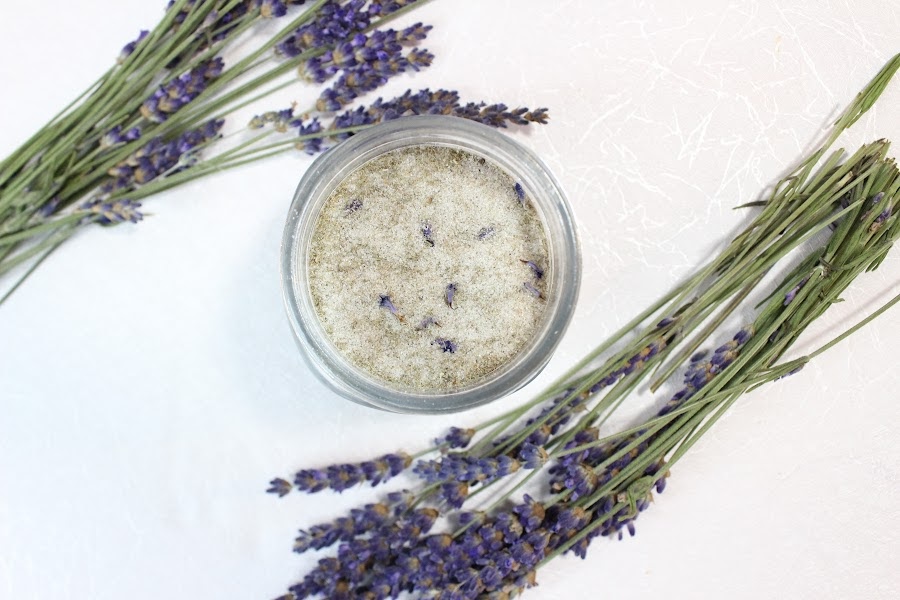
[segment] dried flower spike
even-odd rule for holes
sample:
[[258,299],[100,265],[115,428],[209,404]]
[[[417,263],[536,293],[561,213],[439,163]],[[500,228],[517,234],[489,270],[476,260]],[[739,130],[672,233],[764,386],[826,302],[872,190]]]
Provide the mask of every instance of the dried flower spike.
[[402,323],[405,319],[394,304],[390,296],[385,294],[381,294],[379,298],[379,306],[387,310],[399,319]]
[[447,285],[445,293],[445,302],[451,309],[455,309],[454,302],[454,298],[458,288],[455,283],[451,283]]
[[535,279],[542,279],[544,272],[537,264],[530,260],[520,259],[520,261],[529,267],[533,273]]

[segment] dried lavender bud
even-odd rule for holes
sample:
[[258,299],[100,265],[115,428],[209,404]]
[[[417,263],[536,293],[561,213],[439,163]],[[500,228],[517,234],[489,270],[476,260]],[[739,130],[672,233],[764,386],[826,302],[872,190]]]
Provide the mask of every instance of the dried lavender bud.
[[542,279],[544,272],[537,264],[530,260],[520,259],[520,261],[529,267],[532,271],[534,275],[535,279]]
[[802,280],[794,287],[785,294],[785,299],[783,305],[786,306],[791,303],[802,288],[809,280],[809,275]]
[[[373,460],[360,463],[331,465],[323,469],[309,469],[298,471],[295,475],[293,484],[297,491],[310,493],[314,493],[327,489],[341,492],[363,482],[369,482],[373,487],[394,477],[410,466],[412,458],[404,452],[397,453],[384,455]],[[271,485],[275,488],[279,485],[275,479]]]
[[526,196],[525,191],[522,185],[516,182],[514,188],[518,201],[524,205]]
[[432,316],[426,316],[415,329],[420,330],[424,330],[433,325],[439,327],[442,325]]
[[455,283],[451,283],[447,285],[445,293],[445,302],[451,309],[455,309],[454,303],[454,298],[458,288]]
[[193,100],[205,90],[209,82],[219,77],[224,69],[224,63],[220,57],[201,63],[189,71],[173,78],[159,87],[151,96],[144,101],[140,108],[140,115],[151,122],[160,123],[166,120],[174,113]]
[[776,381],[786,378],[799,372],[803,369],[804,365],[801,364],[801,365],[793,369],[787,373],[778,377],[773,380]]
[[491,237],[493,237],[496,232],[494,227],[490,226],[488,227],[482,227],[476,235],[477,239],[483,241]]
[[379,298],[379,306],[386,309],[398,318],[402,322],[404,318],[395,305],[389,295],[382,294]]
[[270,481],[270,487],[265,491],[268,493],[276,494],[280,497],[287,495],[293,487],[291,483],[284,479],[280,478],[276,478]]
[[540,299],[544,297],[541,292],[533,285],[529,282],[524,282],[523,285],[526,291],[535,297]]
[[354,198],[347,203],[344,208],[345,214],[349,215],[357,211],[362,208],[363,204],[362,200],[358,198]]
[[421,231],[424,239],[427,244],[432,247],[435,245],[432,235],[433,234],[431,225],[427,222],[423,222]]
[[78,209],[86,214],[85,220],[94,222],[104,225],[112,225],[127,221],[136,223],[143,219],[143,213],[140,212],[141,203],[127,199],[123,199],[114,201],[105,201],[100,198],[95,198],[82,203]]
[[437,337],[432,343],[432,345],[438,345],[443,352],[450,353],[455,353],[457,349],[457,345],[451,340],[441,337]]
[[435,444],[438,445],[446,444],[450,448],[465,448],[470,443],[472,438],[475,434],[477,430],[470,428],[464,429],[457,427],[451,427],[449,433],[442,438],[435,439]]

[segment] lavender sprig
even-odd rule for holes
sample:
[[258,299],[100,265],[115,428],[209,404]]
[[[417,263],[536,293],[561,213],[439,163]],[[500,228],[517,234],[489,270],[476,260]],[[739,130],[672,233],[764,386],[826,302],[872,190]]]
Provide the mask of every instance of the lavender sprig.
[[[458,528],[410,535],[402,520],[338,550],[337,557],[323,559],[285,598],[350,596],[395,598],[406,592],[415,597],[461,598],[465,597],[508,598],[536,584],[536,571],[560,554],[571,552],[583,558],[595,538],[635,535],[635,520],[666,487],[671,468],[745,392],[799,370],[807,361],[857,329],[858,325],[807,357],[785,362],[782,358],[803,331],[834,302],[859,274],[877,266],[900,232],[896,206],[900,199],[900,171],[885,155],[885,143],[867,145],[843,163],[826,164],[828,178],[812,172],[824,149],[814,154],[782,183],[771,202],[719,257],[663,300],[651,307],[537,398],[477,427],[452,429],[416,462],[413,473],[423,480],[412,505],[430,505]],[[786,254],[835,222],[833,234],[777,285],[752,321],[711,352],[697,351],[715,338],[717,330]],[[611,415],[652,372],[672,373],[672,363],[687,365],[680,391],[668,395],[654,417],[624,431],[604,436],[600,433]],[[469,510],[475,495],[489,492],[505,481],[511,483],[482,510]],[[868,203],[862,191],[884,192],[876,206]],[[523,496],[519,490],[531,480],[539,490]],[[842,123],[859,117],[853,106]],[[624,346],[601,360],[618,341]],[[533,482],[539,472],[550,477]]]

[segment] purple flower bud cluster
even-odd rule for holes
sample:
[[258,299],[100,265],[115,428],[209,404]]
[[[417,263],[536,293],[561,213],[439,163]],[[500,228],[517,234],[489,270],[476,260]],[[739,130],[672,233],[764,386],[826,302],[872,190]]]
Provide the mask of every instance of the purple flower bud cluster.
[[126,199],[111,201],[95,198],[85,202],[79,206],[79,211],[86,213],[85,221],[105,225],[112,225],[127,221],[136,223],[143,219],[143,215],[139,210],[141,203]]
[[248,125],[251,129],[259,129],[271,124],[276,132],[283,133],[294,127],[299,127],[303,125],[303,119],[295,118],[293,108],[289,108],[275,111],[268,111],[260,115],[253,116]]
[[316,118],[309,119],[303,116],[295,116],[295,109],[291,107],[285,109],[270,111],[255,116],[248,122],[248,127],[252,129],[260,129],[270,125],[279,133],[284,133],[292,129],[296,129],[298,136],[302,139],[296,143],[297,149],[305,151],[309,154],[315,154],[321,151],[326,136],[320,136],[323,130],[320,121]]
[[419,460],[413,469],[413,473],[427,483],[437,483],[447,481],[473,483],[487,483],[506,476],[517,471],[521,468],[521,463],[517,460],[506,455],[494,457],[475,457],[460,453],[451,453],[437,459],[429,460]]
[[675,394],[659,411],[660,416],[670,413],[680,407],[717,375],[722,372],[737,358],[745,344],[752,338],[755,333],[754,325],[750,324],[745,326],[734,335],[732,339],[716,349],[710,358],[706,359],[706,353],[698,353],[694,355],[684,377],[684,387]]
[[640,369],[651,359],[667,346],[667,338],[660,337],[651,342],[637,353],[626,360],[619,367],[600,379],[589,388],[588,394],[593,395],[605,388],[613,385],[621,379]]
[[276,52],[287,57],[294,57],[308,50],[330,46],[338,43],[350,37],[356,33],[364,31],[370,25],[372,16],[364,8],[367,0],[351,0],[343,4],[338,0],[333,0],[320,7],[314,19],[310,22],[301,26],[276,46]]
[[315,525],[306,530],[300,530],[294,544],[294,552],[303,553],[309,550],[319,550],[330,546],[340,541],[347,542],[390,524],[411,508],[413,495],[408,492],[396,492],[388,495],[386,501],[372,504],[368,504],[361,508],[352,509],[348,517],[340,517],[330,522]]
[[394,454],[388,454],[371,461],[365,461],[360,463],[332,465],[323,469],[302,470],[297,472],[294,478],[294,486],[298,491],[312,493],[328,489],[341,492],[364,482],[369,482],[373,487],[390,479],[401,473],[410,466],[412,459],[408,454],[401,452]]
[[[475,103],[461,104],[459,95],[456,91],[423,89],[417,92],[407,91],[402,95],[389,100],[378,99],[369,106],[347,111],[335,117],[331,129],[342,129],[374,124],[410,115],[435,114],[462,117],[496,127],[505,128],[508,124],[525,125],[532,123],[547,123],[547,109],[529,110],[525,108],[510,110],[503,104],[488,105],[484,103]],[[335,139],[341,140],[350,137],[349,133],[334,135]]]
[[455,342],[449,339],[442,337],[436,337],[430,344],[435,345],[443,352],[453,354],[457,352],[458,346]]
[[[460,104],[459,95],[453,91],[425,89],[415,93],[409,90],[400,96],[386,101],[380,98],[367,107],[363,106],[347,111],[335,116],[328,127],[324,128],[317,118],[309,119],[302,116],[296,116],[292,108],[266,112],[256,116],[249,122],[249,127],[256,129],[271,125],[278,131],[296,130],[300,138],[296,145],[297,149],[314,154],[326,149],[329,143],[341,141],[352,136],[354,131],[348,131],[407,116],[426,114],[439,114],[461,117],[504,128],[507,124],[524,125],[547,122],[546,108],[533,111],[523,108],[510,111],[503,105],[497,104],[489,106],[483,103]],[[427,243],[430,231],[422,230]]]
[[105,135],[101,137],[100,144],[100,148],[107,148],[138,140],[141,136],[141,129],[138,127],[133,127],[123,131],[122,126],[116,125],[108,131]]
[[383,86],[390,78],[410,70],[418,71],[431,65],[434,55],[426,50],[413,49],[405,55],[400,51],[393,53],[387,53],[383,56],[344,70],[331,87],[324,90],[316,102],[316,109],[321,112],[332,112],[340,110],[364,94]]
[[403,30],[376,30],[368,34],[358,33],[349,40],[339,43],[331,50],[320,56],[308,59],[300,68],[300,73],[303,78],[316,83],[323,83],[341,71],[367,65],[374,68],[394,57],[400,57],[405,45],[413,44],[426,38],[432,27],[418,23]]
[[341,541],[336,557],[322,558],[316,567],[291,589],[281,600],[298,600],[315,596],[334,598],[395,598],[406,592],[416,597],[448,599],[511,598],[536,584],[535,569],[548,554],[573,538],[596,519],[605,519],[596,532],[571,549],[583,557],[590,539],[604,532],[610,534],[622,528],[633,528],[626,511],[618,511],[614,516],[602,511],[602,506],[592,509],[560,502],[549,507],[525,494],[522,502],[490,516],[483,513],[466,512],[460,515],[459,524],[464,527],[456,536],[429,533],[438,511],[422,509],[399,516],[389,524],[380,521],[385,509],[370,517],[364,510],[356,515],[367,524],[363,535],[349,533],[358,527],[351,520],[340,524],[341,533],[335,534],[330,527],[324,535],[333,543]]
[[451,427],[449,431],[444,437],[435,439],[435,445],[440,446],[445,446],[452,449],[464,448],[468,446],[477,431],[471,428],[465,429],[455,427]]
[[224,120],[211,120],[199,128],[186,132],[172,141],[165,141],[160,137],[154,137],[123,161],[109,170],[110,180],[101,185],[101,191],[104,195],[114,192],[131,190],[158,177],[173,174],[191,166],[197,157],[197,152],[203,147],[219,137],[221,129],[224,124]]
[[180,109],[192,101],[205,90],[209,82],[220,76],[224,68],[224,61],[218,57],[202,63],[165,83],[144,102],[140,109],[141,115],[150,121],[158,123],[163,122]]
[[808,275],[799,282],[785,294],[785,298],[783,304],[785,306],[789,305],[796,297],[799,292],[809,280],[809,276]]
[[541,446],[526,442],[522,446],[518,453],[518,459],[524,468],[530,470],[542,468],[549,460],[549,455],[545,448]]
[[323,558],[299,583],[289,588],[290,592],[281,598],[294,600],[316,596],[331,598],[395,598],[402,592],[417,587],[424,592],[423,583],[435,581],[441,565],[434,564],[453,543],[449,535],[427,536],[439,514],[435,509],[425,508],[411,511],[369,530],[369,536],[355,536],[342,542],[339,546],[336,557]]
[[[291,58],[310,50],[337,45],[368,29],[373,21],[389,15],[415,3],[420,0],[397,0],[384,2],[360,0],[351,0],[343,3],[339,0],[332,0],[320,7],[314,19],[310,22],[301,26],[276,46],[276,53]],[[302,0],[293,0],[290,4],[303,4]]]
[[137,38],[127,44],[123,47],[117,60],[120,65],[134,52],[140,42],[144,40],[149,34],[149,30],[141,30]]

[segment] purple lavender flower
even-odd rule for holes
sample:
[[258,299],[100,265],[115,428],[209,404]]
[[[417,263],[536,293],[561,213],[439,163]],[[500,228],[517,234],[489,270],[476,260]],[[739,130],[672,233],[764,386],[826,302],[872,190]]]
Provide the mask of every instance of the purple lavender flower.
[[[460,104],[458,92],[425,89],[415,93],[410,90],[401,95],[390,100],[378,99],[367,107],[360,107],[344,112],[334,118],[330,130],[341,130],[361,127],[392,120],[409,115],[439,114],[473,119],[479,121],[483,120],[477,114],[472,112],[471,104],[464,107]],[[508,115],[502,126],[506,126],[507,121],[515,124],[546,123],[546,111],[529,111],[525,109],[517,109]],[[332,134],[329,137],[339,141],[350,137],[352,133],[344,132]],[[498,123],[495,117],[491,122]],[[539,119],[534,115],[541,115]],[[513,113],[520,116],[514,117]]]
[[726,369],[739,355],[743,347],[755,334],[755,330],[752,324],[748,324],[739,330],[729,341],[717,348],[708,360],[704,360],[706,353],[698,353],[693,356],[684,377],[684,387],[675,394],[659,411],[660,416],[670,413],[682,405],[717,375]]
[[704,359],[708,355],[708,351],[704,350],[701,350],[692,355],[690,359],[690,363],[696,363]]
[[422,234],[425,241],[429,246],[433,247],[435,244],[433,237],[433,233],[431,224],[427,221],[422,224],[421,229]]
[[101,137],[100,144],[101,148],[106,148],[129,142],[138,140],[141,136],[141,129],[138,127],[133,127],[123,131],[122,127],[118,125],[110,129],[105,135]]
[[[341,71],[367,65],[376,70],[383,67],[384,61],[401,56],[404,44],[413,44],[425,38],[432,27],[419,23],[401,31],[391,29],[374,31],[369,34],[357,33],[347,40],[335,45],[333,49],[319,56],[308,59],[300,68],[300,74],[304,79],[318,83],[323,83]],[[411,68],[416,68],[419,54],[413,54],[413,59],[406,58]]]
[[308,122],[304,122],[297,120],[292,121],[292,126],[296,126],[300,140],[295,145],[296,148],[305,152],[311,155],[321,152],[323,148],[324,139],[321,134],[323,129],[317,117]]
[[287,495],[293,487],[291,483],[281,478],[276,478],[270,481],[270,486],[265,492],[276,494],[280,497]]
[[364,482],[368,482],[375,486],[388,480],[402,472],[411,464],[412,458],[404,452],[393,454],[388,454],[371,461],[366,461],[362,463],[333,465],[323,469],[302,470],[297,472],[294,478],[294,486],[299,491],[314,493],[328,488],[339,492]]
[[776,378],[774,381],[777,381],[785,378],[800,372],[804,367],[805,366],[802,364],[787,373]]
[[445,302],[451,309],[455,309],[454,303],[454,299],[457,292],[458,288],[456,284],[451,282],[446,286],[445,293]]
[[543,278],[544,272],[536,263],[530,260],[520,259],[520,261],[530,268],[533,274],[535,279],[539,280]]
[[439,497],[449,507],[458,509],[464,504],[469,492],[469,485],[464,482],[459,482],[449,481],[442,484],[439,489]]
[[140,109],[141,116],[151,121],[158,123],[165,121],[174,113],[193,100],[205,90],[209,82],[217,78],[224,70],[224,61],[218,57],[202,63],[188,71],[166,82],[144,102]]
[[514,186],[514,190],[517,198],[520,203],[524,204],[526,197],[525,191],[520,182],[516,182]]
[[85,202],[79,206],[79,210],[85,213],[87,222],[94,222],[103,225],[112,225],[128,221],[136,223],[143,219],[143,214],[138,210],[142,205],[138,202],[126,199],[111,201],[106,201],[100,198],[95,198]]
[[279,0],[254,0],[253,4],[255,8],[258,7],[260,11],[260,16],[264,18],[277,18],[286,15],[287,11],[287,6]]
[[274,111],[269,111],[253,117],[248,124],[248,128],[259,129],[264,127],[269,124],[272,124],[275,131],[280,132],[286,132],[292,128],[303,126],[303,120],[295,118],[293,108],[288,108]]
[[484,483],[508,476],[521,468],[520,462],[506,455],[495,457],[473,457],[457,453],[450,453],[437,460],[419,460],[412,472],[427,483],[435,483],[443,481],[457,481],[477,483]]
[[49,218],[57,209],[61,202],[61,198],[58,196],[54,196],[42,206],[38,212],[39,218],[45,219]]
[[133,53],[139,43],[147,37],[150,31],[146,30],[141,30],[137,38],[124,46],[121,51],[117,60],[120,65]]
[[391,78],[408,70],[418,71],[430,65],[434,56],[426,50],[413,49],[406,56],[399,51],[381,55],[375,60],[345,69],[332,86],[322,92],[316,103],[316,109],[321,112],[331,112],[340,110],[362,95],[384,85]]
[[472,438],[475,434],[476,430],[471,428],[463,429],[456,427],[451,427],[448,433],[442,438],[435,439],[435,445],[445,445],[449,448],[464,448],[470,443]]
[[448,353],[452,354],[457,351],[457,344],[451,340],[441,337],[437,337],[432,343],[432,345],[437,345],[444,353]]
[[397,308],[394,304],[390,296],[391,295],[383,294],[379,296],[379,307],[383,308],[387,310],[396,317],[399,321],[403,322],[404,318]]
[[796,296],[803,287],[809,280],[809,276],[807,276],[785,294],[785,299],[783,305],[786,306],[790,304],[794,300]]
[[[413,498],[409,493],[400,497],[389,498],[384,502],[368,504],[361,508],[351,509],[349,517],[339,517],[333,521],[312,526],[307,530],[300,530],[294,544],[294,552],[301,554],[309,550],[318,550],[332,545],[338,542],[349,542],[358,537],[394,524],[398,516],[405,513],[410,509]],[[434,509],[420,509],[412,515],[421,528],[427,523],[428,517],[436,516]]]
[[192,165],[199,150],[219,137],[219,133],[224,123],[224,120],[210,120],[199,128],[188,131],[172,141],[165,141],[159,136],[153,138],[123,161],[109,170],[110,179],[101,185],[101,193],[106,194],[114,192],[126,192],[161,176],[172,175]]
[[542,293],[533,285],[529,282],[524,282],[523,285],[524,289],[530,294],[536,298],[540,299],[544,298],[543,297]]
[[517,457],[522,466],[527,469],[538,469],[543,467],[549,460],[549,455],[545,448],[526,442],[519,451]]
[[892,209],[889,205],[877,216],[869,228],[869,233],[874,233],[878,231],[882,227],[884,223],[892,214]]
[[372,15],[364,8],[367,0],[351,0],[343,4],[337,0],[333,0],[326,3],[319,8],[314,19],[296,30],[288,37],[276,45],[276,52],[287,57],[294,57],[310,49],[332,46],[350,37],[355,33],[364,31],[370,25]]

